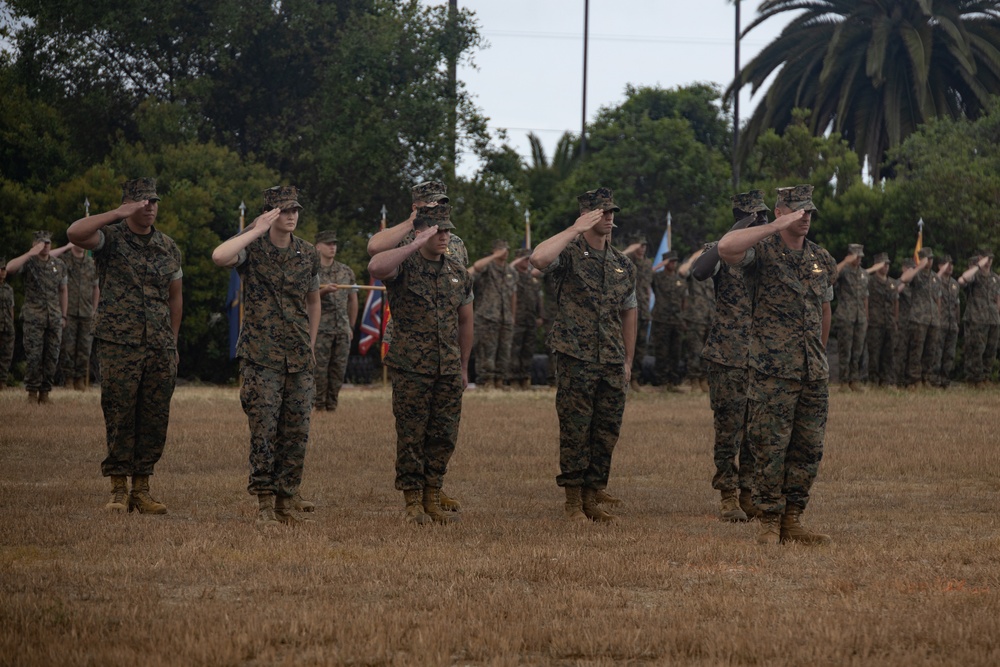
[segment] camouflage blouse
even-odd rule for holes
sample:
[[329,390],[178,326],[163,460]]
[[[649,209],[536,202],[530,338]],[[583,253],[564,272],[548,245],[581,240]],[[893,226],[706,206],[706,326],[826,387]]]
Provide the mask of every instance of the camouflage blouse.
[[95,304],[93,303],[94,287],[97,282],[96,265],[92,257],[85,255],[78,259],[70,253],[66,253],[63,260],[67,268],[68,280],[68,316],[88,319],[93,317]]
[[134,346],[145,345],[157,349],[175,349],[169,306],[169,289],[171,281],[182,279],[181,254],[173,240],[153,228],[147,239],[142,239],[129,230],[124,220],[104,227],[97,247],[93,250],[101,291],[101,296],[94,322],[94,338]]
[[607,364],[620,364],[625,362],[625,345],[622,330],[621,312],[637,308],[635,266],[630,259],[609,244],[603,252],[593,250],[582,235],[571,242],[553,262],[543,269],[543,273],[552,277],[557,307],[554,324],[547,338],[548,348],[587,362]]
[[723,262],[719,262],[713,277],[715,289],[715,319],[707,338],[701,357],[719,364],[736,368],[747,368],[751,322],[751,291],[748,287],[742,271]]
[[415,251],[400,266],[396,276],[384,281],[394,326],[392,342],[384,363],[390,367],[405,371],[435,376],[461,374],[461,354],[459,344],[459,307],[473,301],[473,281],[464,266],[447,254],[439,264],[428,260]]
[[[321,298],[322,311],[319,332],[325,334],[340,334],[347,335],[350,330],[350,324],[348,312],[348,301],[352,292],[344,288],[339,290],[325,294]],[[319,279],[320,284],[332,284],[351,285],[355,284],[355,275],[352,269],[343,263],[334,261],[329,267],[320,266]]]
[[517,288],[517,271],[505,263],[501,265],[491,262],[486,269],[475,276],[474,283],[476,296],[475,317],[477,322],[503,323],[512,324],[514,320],[514,314],[511,307],[513,297]]
[[67,283],[66,267],[61,259],[53,257],[43,261],[38,255],[26,260],[22,270],[25,282],[24,301],[21,314],[23,321],[53,327],[60,327],[62,315],[60,299],[60,286]]
[[753,314],[748,363],[750,368],[769,376],[802,381],[828,380],[829,372],[826,351],[822,339],[823,306],[833,299],[833,286],[837,276],[836,263],[826,250],[806,238],[802,251],[787,248],[779,233],[775,233],[759,242],[749,250],[741,265],[754,281]]
[[835,310],[833,314],[833,321],[840,323],[866,323],[868,319],[868,313],[866,307],[869,291],[868,285],[869,279],[867,272],[858,266],[848,265],[839,273],[835,286],[835,293],[837,301]]
[[963,321],[975,324],[995,325],[1000,324],[1000,311],[997,307],[996,302],[1000,284],[1000,278],[991,272],[985,272],[981,270],[970,279],[966,285],[967,298],[965,312],[963,316]]
[[242,281],[243,289],[244,318],[237,347],[237,357],[268,368],[294,373],[310,369],[312,363],[306,294],[319,290],[319,255],[312,244],[293,236],[288,248],[277,248],[266,234],[252,241],[239,255],[236,266]]
[[0,332],[14,332],[14,323],[12,314],[14,306],[14,295],[12,287],[5,282],[0,285]]
[[871,276],[868,282],[868,319],[870,327],[884,327],[895,328],[895,317],[896,304],[899,298],[896,288],[898,284],[896,280],[887,277],[883,279],[878,276]]

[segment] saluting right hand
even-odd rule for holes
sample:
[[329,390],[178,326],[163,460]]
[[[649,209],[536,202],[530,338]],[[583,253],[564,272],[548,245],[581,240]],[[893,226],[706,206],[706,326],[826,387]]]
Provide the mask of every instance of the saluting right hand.
[[773,221],[772,226],[779,231],[786,229],[804,219],[806,214],[805,210],[799,210],[780,216]]
[[260,229],[262,233],[268,231],[274,222],[277,220],[281,213],[280,209],[275,208],[268,211],[255,218],[254,220],[248,228]]
[[118,207],[116,215],[121,218],[127,218],[136,212],[144,208],[148,204],[148,200],[143,200],[141,201],[136,201],[124,202]]
[[424,245],[438,232],[438,225],[432,225],[416,233],[413,243],[416,248],[422,247]]
[[593,228],[603,218],[604,212],[598,209],[581,214],[574,223],[573,228],[577,233],[583,233]]

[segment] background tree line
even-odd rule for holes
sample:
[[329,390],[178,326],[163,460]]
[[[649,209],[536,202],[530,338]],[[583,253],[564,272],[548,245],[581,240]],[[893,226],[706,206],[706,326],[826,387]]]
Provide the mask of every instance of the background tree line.
[[[318,229],[337,229],[341,259],[365,281],[367,238],[377,230],[383,203],[391,225],[408,216],[410,184],[429,178],[448,178],[457,227],[473,258],[487,254],[491,240],[500,236],[520,246],[526,211],[530,211],[535,242],[574,221],[576,194],[599,185],[612,186],[621,205],[617,243],[640,231],[656,248],[672,212],[675,248],[686,253],[730,226],[732,135],[728,97],[717,83],[699,83],[671,89],[627,86],[622,104],[600,109],[589,124],[587,154],[580,157],[579,137],[567,134],[549,157],[536,139],[530,163],[486,129],[485,119],[461,86],[448,84],[448,63],[471,58],[483,45],[473,12],[388,0],[286,0],[276,3],[140,0],[124,5],[103,0],[83,4],[69,0],[8,0],[0,17],[8,49],[0,55],[0,249],[12,258],[27,249],[33,229],[49,229],[61,245],[68,224],[82,216],[85,197],[95,213],[118,205],[122,180],[138,175],[156,174],[163,198],[158,226],[177,241],[184,255],[185,302],[180,375],[221,382],[235,375],[227,356],[225,302],[228,274],[211,265],[210,249],[237,230],[240,201],[248,203],[248,223],[259,211],[261,189],[280,182],[299,184],[303,192],[302,235],[309,240]],[[916,124],[882,156],[892,178],[866,184],[850,132],[842,136],[804,99],[773,127],[755,129],[744,148],[741,190],[785,185],[812,182],[821,213],[813,235],[839,258],[850,241],[890,252],[897,264],[912,251],[918,217],[925,219],[925,244],[962,257],[979,246],[996,247],[1000,204],[997,103],[991,97],[980,109]],[[454,135],[459,148],[482,161],[475,174],[451,179]]]

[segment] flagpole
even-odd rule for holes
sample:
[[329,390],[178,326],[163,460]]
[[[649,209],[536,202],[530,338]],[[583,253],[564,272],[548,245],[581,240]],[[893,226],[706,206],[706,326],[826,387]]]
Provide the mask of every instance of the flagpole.
[[525,248],[530,250],[532,246],[531,241],[530,211],[526,209],[524,214],[525,220]]
[[920,259],[919,257],[919,253],[922,248],[922,237],[924,222],[921,217],[918,221],[917,225],[918,227],[918,236],[915,248],[914,255],[914,260],[915,264],[919,264]]
[[[239,329],[241,329],[244,316],[243,282],[240,279],[240,291],[238,296],[239,300]],[[245,213],[247,209],[244,200],[241,200],[239,208],[240,212],[239,227],[239,233],[242,234],[245,228]]]
[[[387,295],[384,295],[381,301],[381,315],[380,320],[382,324],[382,334],[379,339],[380,362],[382,369],[382,379],[383,387],[387,386],[387,368],[384,363],[384,357],[382,354],[385,331],[387,324],[385,320],[387,303]],[[384,231],[387,227],[387,207],[383,204],[381,208],[381,212],[380,231]]]

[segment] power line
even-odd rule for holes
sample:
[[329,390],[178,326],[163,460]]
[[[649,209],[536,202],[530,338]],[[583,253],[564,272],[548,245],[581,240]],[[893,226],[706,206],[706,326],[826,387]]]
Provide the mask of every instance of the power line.
[[[590,35],[590,41],[631,42],[677,44],[692,44],[731,45],[733,41],[727,38],[703,38],[668,36],[636,35],[604,35]],[[577,33],[536,32],[522,31],[483,31],[484,36],[508,37],[534,39],[551,39],[582,40],[582,35]],[[768,42],[760,42],[743,39],[740,43],[750,46],[763,46]]]

